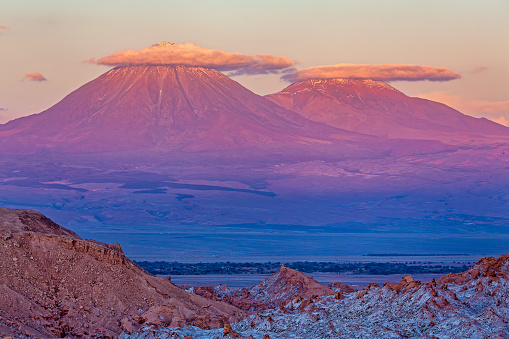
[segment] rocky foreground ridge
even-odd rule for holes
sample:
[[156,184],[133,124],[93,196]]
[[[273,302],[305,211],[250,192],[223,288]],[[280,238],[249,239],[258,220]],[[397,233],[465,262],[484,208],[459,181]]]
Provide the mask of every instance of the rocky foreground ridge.
[[224,286],[194,288],[188,292],[165,279],[150,275],[125,257],[119,245],[98,243],[92,240],[85,240],[35,211],[0,209],[0,335],[21,338],[156,338],[254,338],[258,339],[293,338],[509,338],[509,254],[481,259],[470,269],[462,273],[450,274],[424,284],[405,275],[399,283],[371,284],[358,291],[345,284],[336,283],[326,287],[300,272],[285,267],[250,289],[232,290]]
[[[321,284],[314,279],[300,272],[281,265],[280,270],[251,288],[245,288],[233,290],[224,285],[195,287],[189,289],[189,291],[207,298],[228,303],[237,307],[245,311],[261,311],[281,306],[291,301],[296,297],[308,299],[335,294],[334,290],[340,291],[335,284],[331,284],[332,289]],[[348,291],[355,291],[353,288],[345,284],[337,283],[348,289]]]
[[74,233],[56,224],[41,214],[30,210],[13,210],[0,208],[0,335],[22,338],[97,337],[104,338],[116,337],[123,332],[127,333],[135,331],[143,325],[178,326],[189,324],[207,329],[224,326],[224,322],[242,319],[243,312],[230,305],[213,301],[184,291],[167,280],[150,275],[125,257],[119,245],[101,243],[91,240],[84,240]]
[[[435,281],[424,284],[405,275],[400,282],[395,284],[386,283],[382,286],[371,284],[357,292],[342,284],[330,286],[337,292],[310,294],[308,288],[315,284],[302,284],[303,274],[284,268],[250,290],[243,290],[243,304],[248,305],[247,300],[256,301],[271,293],[264,309],[254,312],[241,321],[216,330],[202,330],[195,327],[169,328],[145,326],[132,335],[123,335],[122,338],[148,339],[153,338],[252,338],[260,339],[291,338],[477,338],[509,338],[509,253],[496,258],[490,257],[481,259],[466,272],[446,275]],[[222,292],[216,288],[214,293],[219,296],[223,293],[230,296],[239,296],[238,292],[230,293],[223,287]],[[302,295],[289,293],[293,286],[299,286]],[[259,290],[260,294],[253,297],[252,290],[267,286],[265,291]],[[221,300],[228,301],[228,297],[223,296]],[[300,280],[301,284],[295,284],[295,280]],[[273,290],[277,285],[281,290]],[[239,301],[233,297],[234,303]]]

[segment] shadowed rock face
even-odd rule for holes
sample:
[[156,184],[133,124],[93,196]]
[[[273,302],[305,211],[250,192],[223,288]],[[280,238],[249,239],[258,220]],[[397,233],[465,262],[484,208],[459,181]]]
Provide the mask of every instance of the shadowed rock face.
[[242,312],[232,306],[213,301],[185,292],[167,280],[150,275],[126,258],[119,245],[105,244],[82,239],[74,233],[59,226],[35,211],[0,209],[0,335],[47,337],[116,337],[123,331],[134,331],[142,325],[151,324],[173,326],[192,324],[204,328],[222,327],[225,321],[238,319]]
[[440,140],[445,142],[470,143],[472,136],[509,137],[509,128],[500,125],[485,119],[478,119],[463,114],[443,104],[419,98],[409,97],[382,81],[347,79],[311,79],[292,84],[280,92],[264,96],[281,106],[299,113],[309,119],[325,123],[332,126],[351,131],[393,138],[426,139]]

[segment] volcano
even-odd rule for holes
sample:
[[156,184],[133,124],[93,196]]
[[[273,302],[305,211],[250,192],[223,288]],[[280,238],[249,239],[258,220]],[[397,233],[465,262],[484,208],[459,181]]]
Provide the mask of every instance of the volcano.
[[283,108],[255,94],[216,70],[198,67],[180,66],[128,66],[114,68],[68,95],[61,101],[44,112],[15,120],[0,126],[1,149],[5,153],[24,154],[47,150],[63,152],[92,152],[147,149],[197,151],[238,149],[264,145],[323,143],[342,134],[346,136],[350,134],[306,119],[296,113]]
[[472,137],[487,136],[491,138],[498,136],[509,137],[509,128],[500,125],[484,118],[476,118],[465,115],[443,104],[420,98],[410,97],[381,81],[349,79],[310,79],[292,84],[280,92],[264,97],[283,107],[299,113],[306,118],[346,130],[389,138],[426,139],[438,140],[449,143],[471,142]]

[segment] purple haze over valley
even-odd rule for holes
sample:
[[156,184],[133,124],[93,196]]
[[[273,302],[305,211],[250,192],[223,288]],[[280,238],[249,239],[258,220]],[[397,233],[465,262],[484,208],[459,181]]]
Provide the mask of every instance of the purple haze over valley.
[[261,98],[215,69],[192,66],[119,66],[81,87],[44,112],[15,120],[0,126],[0,205],[36,209],[84,236],[121,244],[129,256],[136,259],[197,261],[232,260],[250,260],[334,258],[373,253],[428,254],[493,254],[504,252],[509,239],[507,200],[509,196],[509,128],[484,119],[470,117],[439,103],[407,96],[384,82],[368,80],[304,80],[291,85],[281,92]]

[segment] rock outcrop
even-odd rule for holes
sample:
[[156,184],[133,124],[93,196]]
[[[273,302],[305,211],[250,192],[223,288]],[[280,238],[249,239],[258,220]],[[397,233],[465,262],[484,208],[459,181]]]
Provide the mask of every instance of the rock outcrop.
[[59,337],[116,337],[123,331],[132,332],[144,325],[177,326],[192,324],[205,329],[223,327],[225,322],[239,320],[243,313],[233,306],[213,301],[184,291],[167,280],[150,275],[125,257],[119,245],[101,243],[82,239],[73,232],[61,227],[39,213],[28,210],[12,210],[0,208],[0,334],[5,336],[46,338]]
[[225,302],[247,312],[260,311],[265,310],[269,308],[266,303],[254,300],[255,299],[249,290],[245,288],[232,290],[224,286],[215,287],[213,286],[201,286],[193,288],[193,293],[215,301]]
[[300,272],[281,265],[280,270],[261,282],[250,290],[254,301],[262,302],[271,307],[276,307],[287,302],[297,296],[308,299],[314,297],[329,295],[334,293],[331,289],[321,284],[314,279]]
[[[251,288],[244,288],[236,290],[231,290],[221,285],[218,289],[213,286],[194,287],[192,292],[213,300],[225,302],[248,312],[266,310],[275,307],[280,307],[294,298],[309,299],[334,294],[333,290],[319,283],[314,279],[300,272],[281,265],[281,269]],[[345,286],[350,286],[343,284]]]
[[[279,306],[252,314],[241,321],[231,325],[233,331],[244,337],[262,338],[268,336],[273,339],[296,338],[448,338],[509,338],[509,257],[509,253],[496,258],[490,257],[481,259],[471,268],[463,273],[449,274],[435,281],[423,284],[409,276],[403,276],[401,282],[394,284],[386,283],[381,286],[371,283],[361,290],[355,292],[307,299],[297,296],[288,302]],[[198,330],[194,328],[187,327],[178,330],[173,338],[183,338],[187,335],[199,338],[217,338],[219,332]],[[152,332],[138,331],[133,338],[158,339],[163,330],[153,328]],[[271,286],[282,286],[284,294],[287,284]],[[277,289],[271,291],[275,295],[279,294]]]

